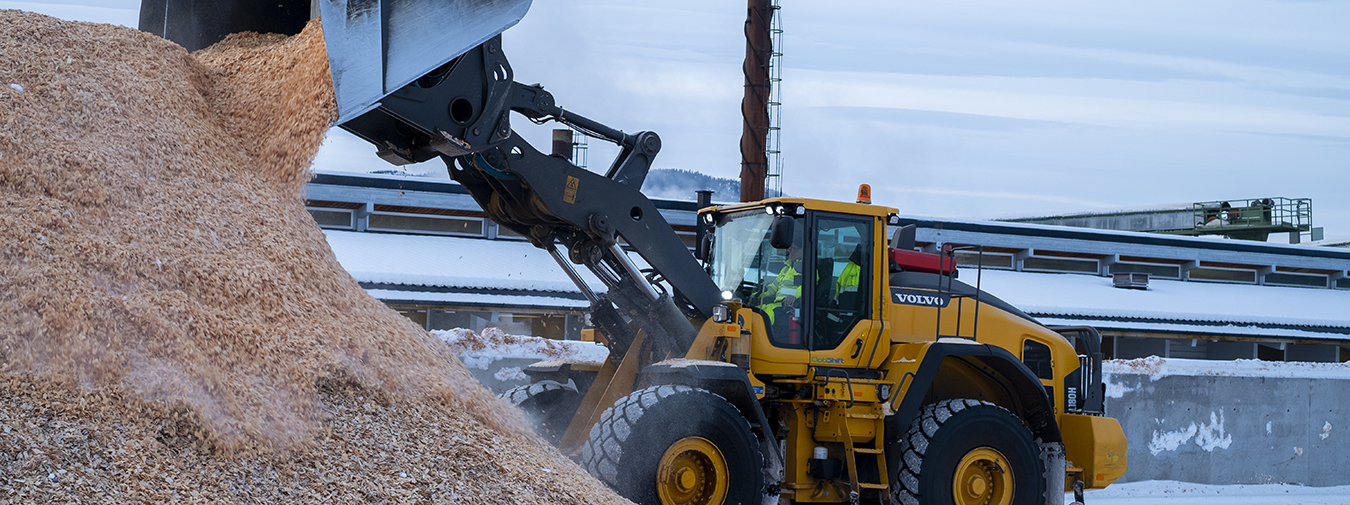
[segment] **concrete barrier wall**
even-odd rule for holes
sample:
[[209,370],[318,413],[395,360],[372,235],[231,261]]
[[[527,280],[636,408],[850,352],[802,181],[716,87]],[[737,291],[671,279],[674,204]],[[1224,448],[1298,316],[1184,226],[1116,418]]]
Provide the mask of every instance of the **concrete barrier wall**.
[[1153,373],[1112,373],[1107,376],[1107,414],[1119,420],[1129,443],[1129,469],[1121,481],[1170,480],[1210,484],[1247,484],[1292,483],[1313,486],[1350,485],[1350,379],[1322,378],[1226,376],[1220,361],[1213,375],[1165,375]]
[[[1209,484],[1253,484],[1286,483],[1314,486],[1350,485],[1350,365],[1327,363],[1285,363],[1248,360],[1222,361],[1151,358],[1106,364],[1107,415],[1119,420],[1129,443],[1129,469],[1120,481],[1169,480]],[[528,381],[521,369],[540,359],[488,355],[461,355],[468,369],[483,385],[497,394]]]

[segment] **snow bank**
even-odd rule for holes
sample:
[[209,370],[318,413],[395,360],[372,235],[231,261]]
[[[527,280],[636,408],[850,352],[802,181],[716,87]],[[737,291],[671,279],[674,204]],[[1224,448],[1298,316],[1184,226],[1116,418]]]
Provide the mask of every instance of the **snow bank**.
[[[480,334],[467,329],[458,328],[450,330],[435,330],[430,333],[446,342],[467,367],[486,370],[496,361],[507,358],[549,360],[561,359],[600,362],[608,357],[608,350],[600,343],[581,341],[562,341],[540,337],[508,335],[498,328],[487,328]],[[514,378],[522,372],[518,369],[504,369],[498,373]],[[505,376],[498,379],[506,380]]]
[[1227,361],[1151,357],[1130,360],[1109,360],[1103,363],[1104,380],[1107,384],[1108,396],[1118,398],[1131,388],[1112,383],[1112,375],[1148,375],[1153,382],[1168,376],[1216,376],[1239,377],[1320,379],[1350,379],[1350,363],[1279,362],[1243,359]]

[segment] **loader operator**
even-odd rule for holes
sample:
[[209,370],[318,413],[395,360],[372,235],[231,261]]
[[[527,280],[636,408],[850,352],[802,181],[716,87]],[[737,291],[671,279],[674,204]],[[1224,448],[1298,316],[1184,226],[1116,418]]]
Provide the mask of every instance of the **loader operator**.
[[834,299],[842,306],[848,306],[852,303],[845,303],[842,298],[844,296],[856,297],[859,286],[859,281],[861,270],[862,255],[861,246],[854,249],[836,282],[834,292]]
[[796,300],[800,295],[802,281],[800,270],[800,265],[802,257],[802,247],[794,243],[789,250],[783,266],[775,278],[766,285],[763,291],[763,301],[760,308],[767,314],[771,326],[776,326],[778,312],[788,313],[793,307]]

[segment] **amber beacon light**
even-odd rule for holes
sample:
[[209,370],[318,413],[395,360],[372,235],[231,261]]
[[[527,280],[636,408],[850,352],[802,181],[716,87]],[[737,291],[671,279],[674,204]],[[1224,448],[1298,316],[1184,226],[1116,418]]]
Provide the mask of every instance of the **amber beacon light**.
[[859,187],[856,203],[865,204],[871,204],[872,202],[871,189],[869,184],[861,184]]

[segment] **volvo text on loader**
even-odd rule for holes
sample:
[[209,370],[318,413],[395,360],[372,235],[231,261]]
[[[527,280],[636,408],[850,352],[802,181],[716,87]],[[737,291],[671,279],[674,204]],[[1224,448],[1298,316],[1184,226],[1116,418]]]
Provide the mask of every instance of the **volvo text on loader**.
[[[382,159],[398,165],[440,158],[491,218],[548,251],[589,299],[595,338],[611,350],[603,364],[551,362],[530,367],[533,383],[506,395],[534,418],[541,434],[619,493],[641,504],[858,503],[1005,504],[1062,503],[1064,490],[1105,487],[1125,472],[1125,443],[1119,423],[1104,416],[1100,338],[1092,328],[1048,328],[1006,303],[959,280],[951,251],[916,252],[912,227],[903,226],[895,208],[795,198],[702,208],[698,216],[706,230],[693,255],[640,189],[662,141],[654,132],[624,133],[560,107],[543,87],[515,82],[499,35],[526,14],[530,0],[144,0],[140,27],[196,50],[236,31],[295,33],[315,14],[322,19],[342,127],[373,144]],[[535,122],[556,121],[622,148],[604,175],[536,150],[511,130],[511,111]],[[574,268],[583,265],[606,285],[604,293],[591,290]]]

